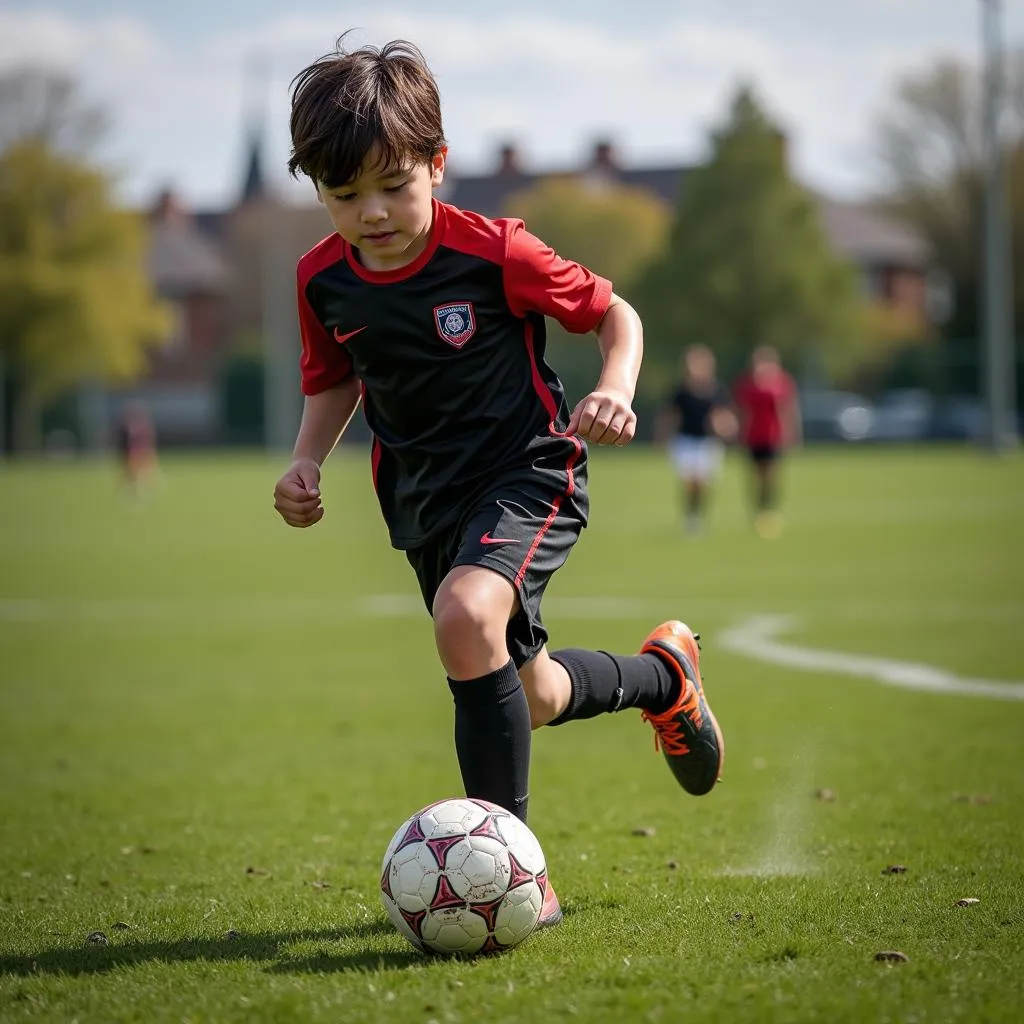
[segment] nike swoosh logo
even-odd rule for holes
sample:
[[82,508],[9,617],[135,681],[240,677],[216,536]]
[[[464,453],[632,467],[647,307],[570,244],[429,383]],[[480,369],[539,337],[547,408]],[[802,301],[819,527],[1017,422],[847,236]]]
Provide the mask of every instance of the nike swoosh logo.
[[517,543],[517,540],[513,538],[495,538],[490,535],[490,530],[480,537],[480,543],[487,545]]
[[338,328],[334,328],[334,336],[336,341],[340,344],[344,344],[357,334],[366,329],[366,325],[353,331],[343,334],[339,332]]

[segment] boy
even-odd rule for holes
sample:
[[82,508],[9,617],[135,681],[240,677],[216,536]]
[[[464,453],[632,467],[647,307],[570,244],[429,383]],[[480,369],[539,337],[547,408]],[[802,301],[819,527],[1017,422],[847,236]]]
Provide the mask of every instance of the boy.
[[[323,518],[319,473],[361,400],[373,437],[371,474],[393,546],[406,551],[434,623],[435,642],[454,699],[456,752],[466,793],[502,805],[526,821],[531,729],[633,707],[640,707],[679,783],[694,795],[709,792],[719,777],[724,746],[700,684],[697,638],[682,622],[666,622],[651,633],[635,657],[570,649],[549,653],[539,610],[551,573],[563,564],[587,519],[586,442],[624,445],[636,429],[631,404],[642,352],[641,324],[631,307],[612,293],[611,283],[557,256],[514,220],[494,221],[439,203],[431,192],[442,181],[447,153],[436,84],[419,50],[401,40],[379,48],[339,49],[306,68],[293,81],[290,170],[310,177],[336,231],[302,258],[297,269],[304,410],[290,467],[275,487],[275,507],[289,525],[306,528]],[[546,315],[578,334],[595,330],[604,359],[598,387],[570,412],[559,380],[544,360]],[[562,911],[549,885],[540,923],[557,925]]]
[[694,534],[702,528],[707,494],[718,471],[722,456],[722,441],[731,439],[735,433],[737,420],[729,408],[728,394],[717,380],[715,355],[706,345],[690,345],[683,355],[680,382],[669,400],[660,434],[669,436],[669,450],[683,489],[683,501],[686,530]]
[[152,420],[144,404],[131,400],[124,408],[116,427],[116,446],[125,482],[135,497],[143,495],[148,485],[158,477],[158,466],[155,431]]
[[754,526],[760,537],[771,539],[778,537],[782,529],[782,521],[777,509],[778,460],[784,448],[799,443],[802,430],[795,380],[783,369],[777,349],[768,345],[756,347],[751,356],[750,370],[735,383],[733,393],[735,404],[739,410],[743,442],[747,448],[754,472],[753,502],[755,515]]

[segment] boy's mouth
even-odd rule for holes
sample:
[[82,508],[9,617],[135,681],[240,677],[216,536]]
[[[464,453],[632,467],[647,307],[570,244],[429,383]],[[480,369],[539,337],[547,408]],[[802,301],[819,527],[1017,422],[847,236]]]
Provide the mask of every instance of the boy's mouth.
[[393,231],[379,232],[364,234],[363,239],[374,244],[383,244],[393,239],[398,232]]

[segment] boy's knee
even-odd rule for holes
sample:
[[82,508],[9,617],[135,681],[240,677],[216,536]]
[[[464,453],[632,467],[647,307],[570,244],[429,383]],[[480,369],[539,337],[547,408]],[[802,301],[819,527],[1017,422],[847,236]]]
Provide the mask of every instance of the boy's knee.
[[484,637],[488,630],[491,617],[481,602],[472,600],[466,595],[449,592],[443,595],[439,594],[433,608],[433,617],[435,637],[439,646]]
[[457,569],[445,580],[435,597],[432,608],[435,637],[438,652],[450,676],[454,678],[473,678],[494,670],[507,660],[506,629],[514,594],[507,582],[496,574],[480,569],[462,570]]

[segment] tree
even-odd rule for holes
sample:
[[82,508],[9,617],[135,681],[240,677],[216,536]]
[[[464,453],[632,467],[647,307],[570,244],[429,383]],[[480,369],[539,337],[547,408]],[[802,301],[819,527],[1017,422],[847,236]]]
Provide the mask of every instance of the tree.
[[[916,227],[930,243],[938,263],[950,274],[956,299],[946,332],[949,337],[978,336],[981,277],[985,158],[982,125],[982,81],[978,70],[958,60],[942,59],[923,72],[902,79],[884,117],[878,122],[878,150],[885,174],[888,205]],[[1014,250],[1024,256],[1024,50],[1011,55],[1006,64],[1008,103],[1001,126],[1006,149]],[[1016,259],[1015,310],[1018,323],[1024,322],[1024,264]]]
[[626,296],[644,269],[663,250],[669,230],[670,212],[660,198],[645,190],[573,176],[546,178],[532,188],[515,194],[507,200],[505,214],[523,218],[531,230],[566,258],[575,260],[613,281],[618,292]]
[[[669,231],[670,213],[662,199],[645,190],[576,175],[544,179],[533,187],[508,197],[503,213],[524,219],[529,229],[562,256],[576,261],[612,281],[616,291],[628,299],[644,270],[663,250]],[[594,388],[601,367],[597,346],[584,346],[553,322],[548,332],[551,357],[573,402]]]
[[638,297],[649,340],[651,370],[644,379],[661,388],[665,374],[674,374],[679,351],[689,343],[702,342],[713,346],[726,373],[736,370],[755,346],[770,343],[791,359],[804,356],[838,371],[851,361],[863,318],[854,269],[832,252],[821,227],[814,200],[788,176],[782,135],[763,112],[750,88],[738,90],[727,125],[713,135],[711,159],[687,177],[666,252],[644,278]]
[[[169,312],[153,297],[147,275],[145,226],[140,217],[115,208],[108,178],[67,151],[68,125],[53,113],[52,103],[34,104],[45,116],[25,119],[26,107],[17,103],[18,96],[39,99],[39,92],[21,84],[19,94],[6,79],[0,83],[0,301],[0,356],[15,384],[14,447],[34,447],[40,412],[46,401],[86,379],[130,380],[144,370],[146,345],[167,335],[170,325]],[[55,88],[48,95],[70,98],[71,92]]]
[[82,155],[88,152],[104,133],[107,120],[102,111],[83,100],[71,78],[27,66],[0,73],[0,153],[16,142],[34,139],[64,153]]

